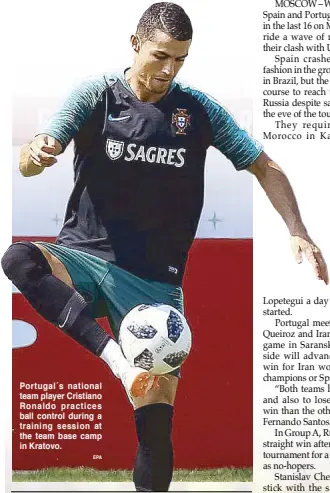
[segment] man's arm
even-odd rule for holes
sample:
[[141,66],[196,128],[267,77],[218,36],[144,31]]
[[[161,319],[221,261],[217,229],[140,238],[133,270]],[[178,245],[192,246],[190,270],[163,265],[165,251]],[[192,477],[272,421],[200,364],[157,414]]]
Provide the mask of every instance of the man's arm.
[[212,98],[201,92],[188,86],[182,86],[182,89],[188,92],[198,100],[204,107],[208,115],[212,132],[212,145],[227,157],[233,164],[237,170],[247,169],[255,175],[275,208],[280,214],[287,225],[291,235],[291,246],[298,263],[302,262],[303,253],[311,263],[318,278],[328,284],[328,277],[327,266],[319,249],[310,238],[302,221],[296,199],[288,179],[278,165],[271,160],[262,150],[262,146],[240,127],[222,105]]
[[31,143],[23,146],[21,150],[20,157],[19,168],[22,175],[27,177],[38,175],[47,167],[51,166],[57,162],[55,156],[63,152],[69,143],[86,122],[93,111],[103,92],[109,85],[110,80],[102,76],[87,79],[73,89],[65,101],[57,112],[53,116],[44,130],[33,139]]
[[19,170],[24,177],[34,176],[40,174],[46,167],[50,167],[58,161],[54,156],[60,154],[62,150],[61,144],[54,138],[44,134],[41,134],[34,138],[31,143],[23,145],[20,152],[19,165]]
[[251,173],[255,175],[268,197],[274,207],[281,216],[288,227],[291,237],[291,243],[292,249],[298,263],[301,263],[304,255],[312,265],[316,275],[318,278],[328,284],[329,280],[327,267],[320,250],[310,238],[301,218],[297,202],[291,186],[286,176],[279,166],[266,155],[263,151],[248,169]]

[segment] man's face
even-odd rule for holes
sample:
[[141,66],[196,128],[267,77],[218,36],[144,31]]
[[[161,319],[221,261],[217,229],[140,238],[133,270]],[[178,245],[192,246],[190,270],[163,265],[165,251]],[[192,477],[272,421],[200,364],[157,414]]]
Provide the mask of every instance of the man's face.
[[184,41],[177,41],[167,34],[161,31],[157,30],[151,40],[146,40],[141,44],[138,38],[133,37],[132,41],[137,43],[135,47],[136,53],[134,63],[138,79],[148,92],[161,95],[166,93],[173,79],[177,74],[182,66],[187,55],[192,40]]

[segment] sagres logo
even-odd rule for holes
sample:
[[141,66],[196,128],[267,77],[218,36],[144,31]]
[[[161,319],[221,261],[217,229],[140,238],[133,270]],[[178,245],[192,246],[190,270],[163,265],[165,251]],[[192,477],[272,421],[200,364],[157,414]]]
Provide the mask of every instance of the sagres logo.
[[182,135],[186,135],[186,130],[187,128],[190,124],[191,120],[191,116],[188,114],[186,109],[182,109],[178,108],[176,109],[177,113],[172,113],[172,123],[173,125],[174,123],[177,128],[176,134]]
[[156,147],[152,146],[149,147],[132,143],[126,145],[124,142],[107,139],[106,146],[106,150],[108,157],[112,160],[117,160],[122,157],[124,161],[137,161],[174,166],[178,168],[182,167],[185,163],[185,159],[186,149],[184,148],[175,149],[171,148]]
[[106,150],[107,154],[111,160],[116,160],[120,158],[122,156],[124,148],[124,142],[114,140],[110,139],[107,139],[106,146]]

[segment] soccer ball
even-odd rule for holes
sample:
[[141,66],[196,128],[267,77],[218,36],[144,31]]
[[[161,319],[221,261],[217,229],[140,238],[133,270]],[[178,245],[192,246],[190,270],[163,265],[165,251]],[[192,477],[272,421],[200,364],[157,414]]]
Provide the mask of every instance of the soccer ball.
[[121,324],[119,335],[119,343],[126,358],[132,366],[137,366],[149,371],[153,374],[158,375],[165,374],[174,370],[181,366],[184,361],[187,357],[191,348],[191,332],[187,322],[183,315],[176,309],[168,305],[158,303],[150,305],[145,304],[136,306],[126,315]]

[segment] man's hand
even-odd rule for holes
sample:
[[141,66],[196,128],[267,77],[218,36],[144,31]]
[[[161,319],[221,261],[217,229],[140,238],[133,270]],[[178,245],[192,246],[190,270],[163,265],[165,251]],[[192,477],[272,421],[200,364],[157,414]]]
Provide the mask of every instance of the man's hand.
[[54,138],[50,136],[44,134],[40,134],[34,138],[29,147],[30,151],[30,157],[32,161],[35,165],[45,167],[50,167],[58,161],[54,156],[60,153],[62,149],[61,144]]
[[300,236],[291,236],[291,247],[294,255],[298,264],[303,261],[303,255],[305,256],[312,266],[316,276],[319,280],[323,280],[327,284],[329,283],[329,279],[327,267],[326,263],[320,250],[313,242],[308,236],[304,238]]
[[51,166],[57,162],[56,156],[62,151],[62,147],[59,141],[52,137],[41,133],[40,135],[36,136],[30,144],[26,144],[22,147],[20,152],[19,167],[21,174],[26,177],[38,175],[47,167]]

